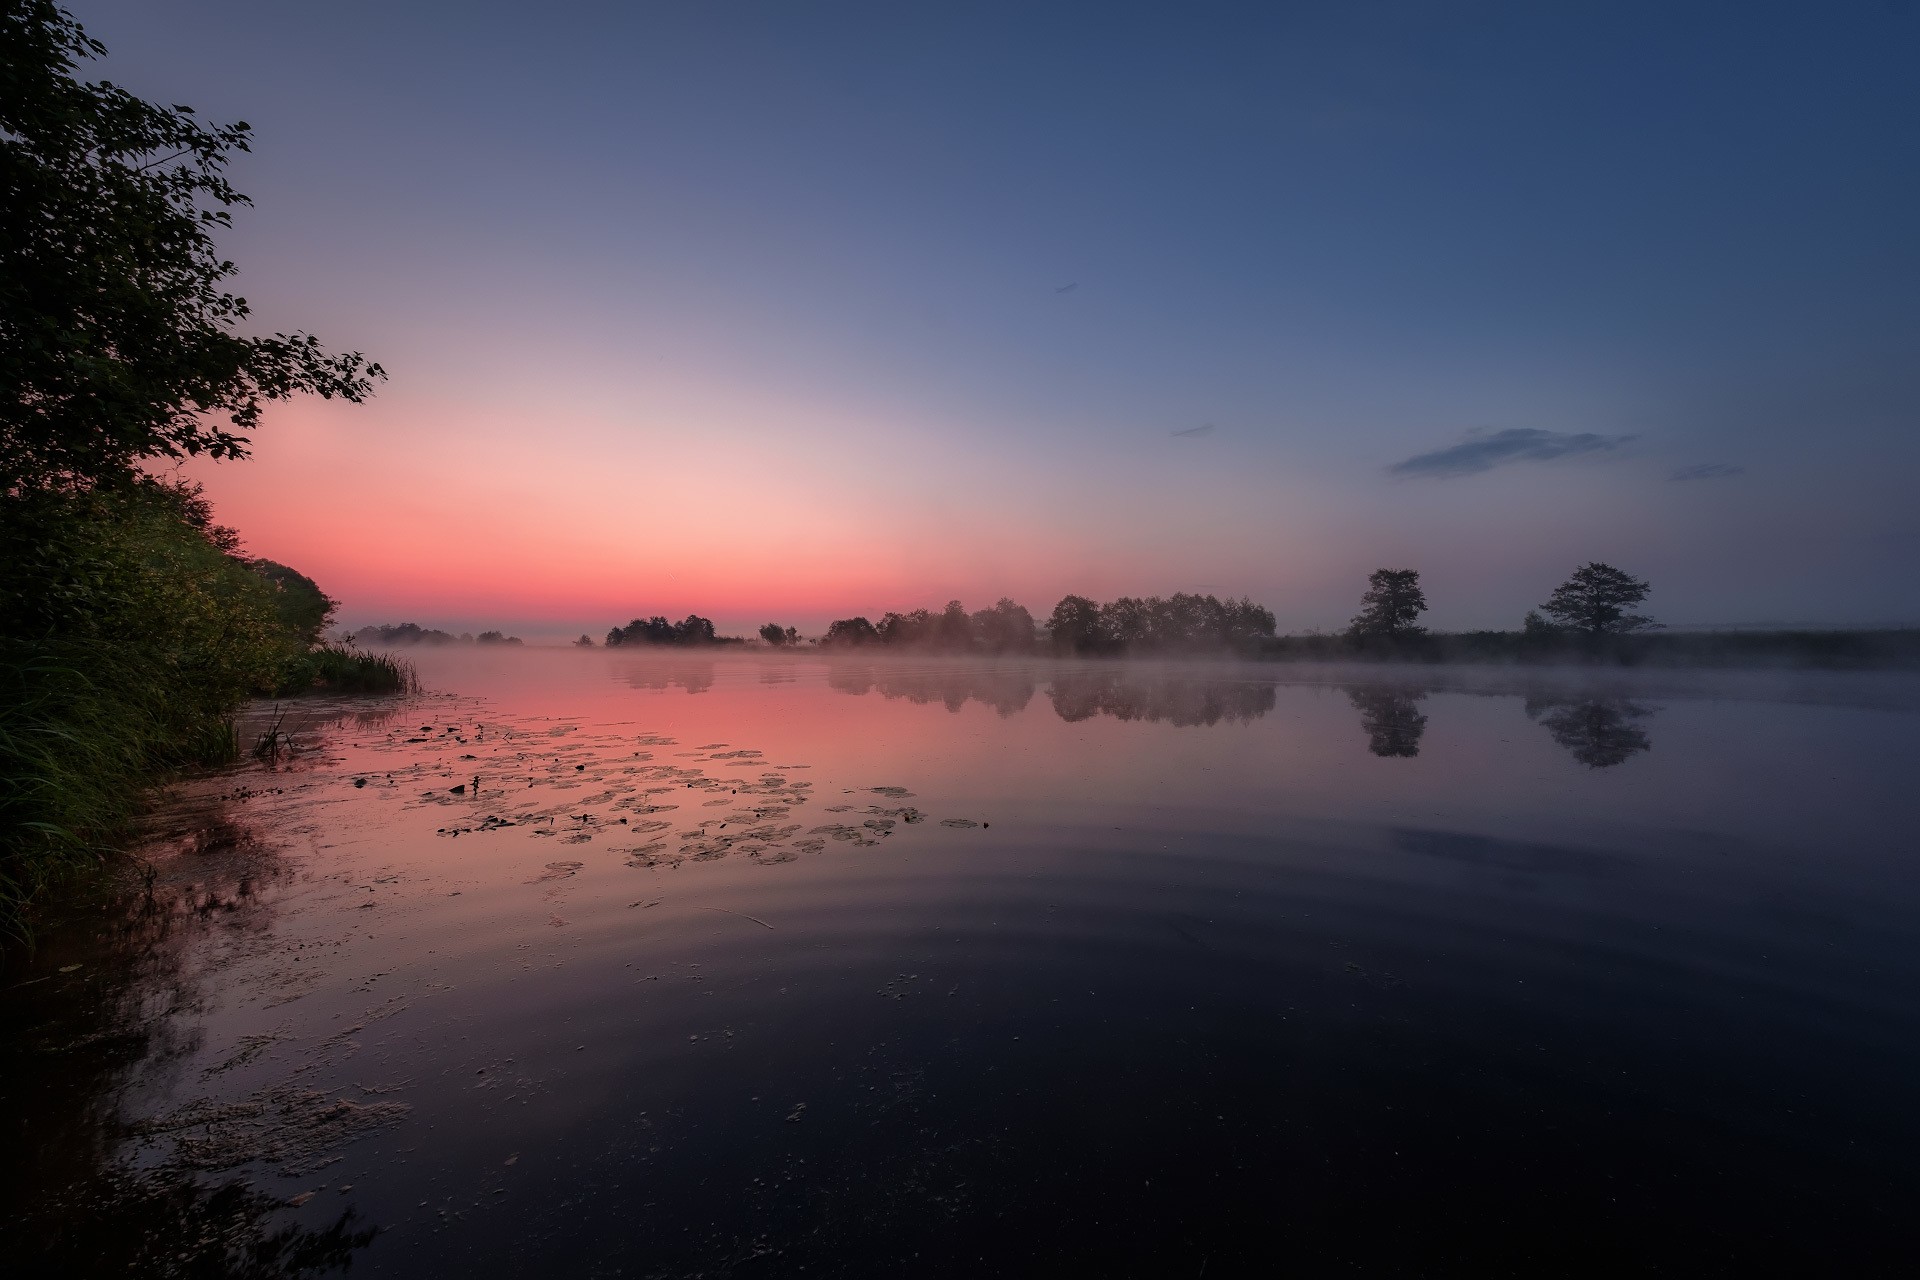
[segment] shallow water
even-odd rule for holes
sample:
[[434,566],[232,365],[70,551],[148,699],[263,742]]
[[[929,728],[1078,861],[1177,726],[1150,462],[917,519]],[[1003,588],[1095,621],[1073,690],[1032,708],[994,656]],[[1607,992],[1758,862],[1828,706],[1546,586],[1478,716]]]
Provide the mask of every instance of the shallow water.
[[1244,1274],[1351,1267],[1424,1273],[1889,1269],[1910,1261],[1920,1058],[1920,883],[1914,872],[1920,683],[1910,676],[1631,673],[851,659],[473,650],[419,653],[428,695],[293,707],[294,755],[181,788],[145,849],[154,879],[64,925],[5,979],[8,1255],[69,1274],[164,1274],[230,1255],[269,1275],[343,1262],[374,1275]]

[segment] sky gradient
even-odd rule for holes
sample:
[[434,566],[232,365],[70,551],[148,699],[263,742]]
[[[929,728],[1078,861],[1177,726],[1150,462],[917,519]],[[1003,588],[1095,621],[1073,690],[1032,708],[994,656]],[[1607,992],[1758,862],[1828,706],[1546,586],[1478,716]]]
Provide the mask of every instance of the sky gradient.
[[728,630],[1011,595],[1043,617],[1057,597],[1202,591],[1253,595],[1289,630],[1343,624],[1375,566],[1420,568],[1437,627],[1512,626],[1579,562],[1601,558],[1653,580],[1650,612],[1675,623],[1920,621],[1920,443],[1920,9],[1911,4],[1091,6],[328,4],[79,0],[72,11],[111,52],[90,74],[257,130],[234,179],[256,202],[225,241],[262,330],[300,327],[382,361],[393,377],[366,407],[293,402],[270,410],[250,462],[190,468],[255,552],[301,567],[343,602],[342,620],[595,635],[635,615],[704,613]]

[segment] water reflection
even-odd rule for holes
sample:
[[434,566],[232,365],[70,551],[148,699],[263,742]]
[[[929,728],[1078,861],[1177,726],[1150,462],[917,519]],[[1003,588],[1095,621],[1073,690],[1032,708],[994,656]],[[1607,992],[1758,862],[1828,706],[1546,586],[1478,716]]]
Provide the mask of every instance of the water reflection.
[[1559,698],[1536,694],[1527,697],[1525,708],[1527,716],[1546,727],[1556,743],[1567,749],[1581,763],[1595,769],[1619,765],[1634,755],[1651,749],[1650,737],[1637,722],[1654,714],[1657,709],[1623,697]]
[[704,693],[713,687],[716,679],[715,664],[711,661],[681,663],[637,663],[627,668],[624,674],[629,686],[636,689],[662,692],[678,687],[690,695]]
[[[1081,662],[718,659],[704,697],[701,664],[621,655],[460,653],[428,659],[471,683],[410,698],[404,716],[307,735],[287,769],[252,763],[223,785],[240,826],[208,823],[117,961],[92,944],[101,913],[1,990],[0,1100],[17,1143],[0,1151],[0,1257],[68,1275],[278,1274],[353,1261],[353,1275],[1004,1274],[1070,1256],[1093,1274],[1265,1274],[1279,1239],[1299,1270],[1527,1272],[1571,1238],[1592,1270],[1898,1272],[1899,1204],[1913,1197],[1916,949],[1909,858],[1915,710],[1831,713],[1787,703],[1726,708],[1639,675]],[[1647,711],[1622,693],[1674,706],[1674,749],[1632,761],[1647,787],[1575,767],[1644,748]],[[1257,722],[1212,733],[1099,725],[1092,716],[1182,725]],[[250,851],[246,827],[277,843],[276,859]]]
[[970,701],[979,702],[1006,718],[1025,710],[1038,688],[1030,669],[978,665],[943,667],[912,667],[883,664],[837,664],[827,673],[830,687],[856,696],[875,692],[888,699],[903,699],[918,704],[940,703],[952,712],[958,712]]
[[[857,696],[870,694],[958,711],[975,702],[1006,718],[1025,712],[1043,684],[1048,704],[1060,719],[1072,723],[1099,717],[1191,727],[1252,723],[1275,709],[1280,685],[1256,670],[1235,678],[1202,669],[1129,664],[1059,667],[965,663],[938,665],[838,661],[827,669],[826,683],[836,691]],[[1554,741],[1591,769],[1613,767],[1652,747],[1642,721],[1654,714],[1656,707],[1621,696],[1511,685],[1491,691],[1439,678],[1419,683],[1366,681],[1339,685],[1357,714],[1371,754],[1388,760],[1417,758],[1430,719],[1421,705],[1432,693],[1457,692],[1524,697],[1525,715],[1547,728]],[[697,693],[714,683],[709,663],[696,672],[670,666],[630,673],[627,681],[638,688],[661,689],[678,686]]]
[[1275,685],[1263,681],[1227,680],[1154,669],[1135,671],[1117,669],[1062,673],[1052,681],[1047,692],[1056,715],[1069,723],[1103,715],[1126,721],[1166,722],[1179,727],[1209,726],[1224,722],[1246,724],[1273,711],[1277,697]]
[[[51,930],[32,962],[30,976],[14,970],[0,1014],[10,1030],[9,1050],[0,1060],[0,1093],[18,1120],[8,1158],[0,1164],[0,1256],[39,1261],[50,1274],[91,1275],[291,1277],[343,1270],[376,1236],[349,1205],[318,1229],[293,1221],[288,1199],[259,1190],[239,1169],[259,1158],[272,1162],[271,1137],[244,1101],[227,1110],[246,1113],[230,1126],[246,1134],[218,1159],[194,1159],[192,1144],[212,1125],[176,1123],[174,1117],[143,1115],[138,1098],[177,1085],[188,1061],[202,1049],[203,1030],[188,1016],[207,1007],[206,984],[219,969],[209,956],[247,950],[272,927],[275,911],[266,890],[290,880],[290,873],[248,828],[232,821],[221,797],[195,800],[168,815],[168,827],[145,848],[147,870],[101,904],[96,917]],[[311,1129],[313,1164],[333,1158],[324,1127]],[[309,1089],[322,1106],[350,1105]]]
[[1375,686],[1357,685],[1346,688],[1348,698],[1361,717],[1361,724],[1369,739],[1369,749],[1373,755],[1388,758],[1409,758],[1417,756],[1428,718],[1418,710],[1417,704],[1427,696],[1427,689],[1412,689],[1402,686]]

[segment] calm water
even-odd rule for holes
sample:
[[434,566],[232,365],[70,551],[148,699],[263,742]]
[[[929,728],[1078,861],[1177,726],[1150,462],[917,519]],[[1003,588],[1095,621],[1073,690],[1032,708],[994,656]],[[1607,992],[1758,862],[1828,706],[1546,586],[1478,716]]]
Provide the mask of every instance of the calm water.
[[56,931],[33,961],[5,974],[6,1258],[66,1274],[166,1274],[230,1254],[261,1275],[339,1264],[376,1275],[1218,1275],[1359,1270],[1426,1273],[1896,1271],[1917,1261],[1910,1216],[1920,1184],[1919,681],[1907,676],[1579,676],[1247,667],[467,652],[421,654],[426,696],[294,709],[297,753],[183,789],[146,850],[154,881]]

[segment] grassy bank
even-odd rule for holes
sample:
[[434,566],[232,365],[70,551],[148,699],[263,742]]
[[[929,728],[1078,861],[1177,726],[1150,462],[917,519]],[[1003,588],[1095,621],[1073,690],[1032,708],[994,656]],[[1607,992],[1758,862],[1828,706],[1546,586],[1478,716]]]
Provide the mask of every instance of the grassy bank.
[[280,697],[310,693],[392,694],[410,692],[417,688],[417,677],[411,663],[384,653],[368,653],[349,646],[333,644],[319,644],[289,659],[273,692]]
[[308,579],[282,566],[246,558],[192,488],[144,480],[120,486],[16,493],[0,504],[0,754],[0,932],[25,939],[32,903],[56,881],[101,862],[143,807],[152,786],[181,769],[224,763],[237,756],[232,715],[248,698],[311,691],[397,693],[414,684],[410,666],[386,656],[316,643],[333,605]]

